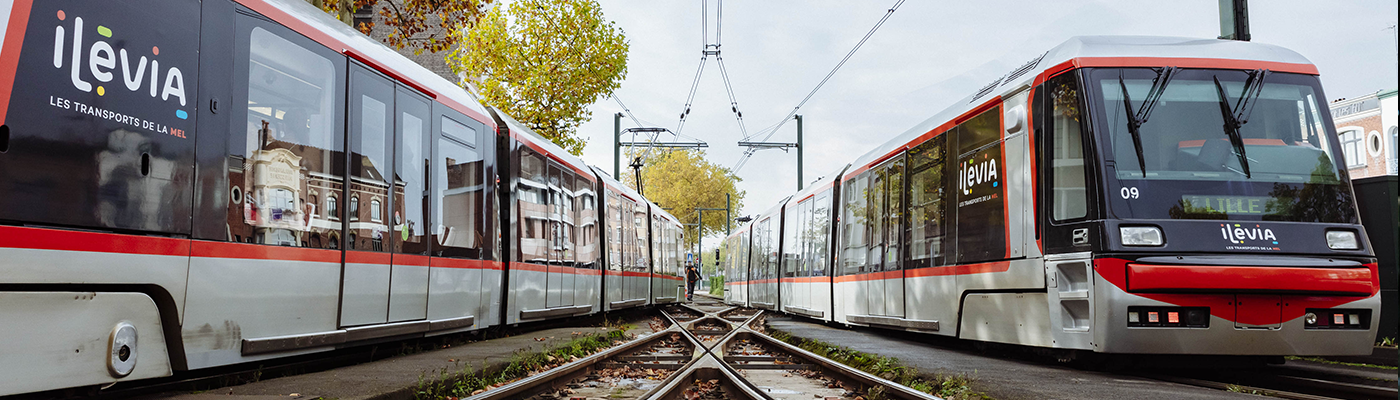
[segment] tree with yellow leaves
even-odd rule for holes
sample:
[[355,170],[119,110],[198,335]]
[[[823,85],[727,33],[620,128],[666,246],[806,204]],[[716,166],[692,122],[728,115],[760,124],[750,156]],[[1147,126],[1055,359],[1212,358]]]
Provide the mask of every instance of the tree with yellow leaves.
[[489,12],[470,29],[459,33],[463,35],[449,60],[454,70],[464,75],[466,84],[473,88],[488,105],[505,112],[575,155],[580,155],[586,143],[576,133],[577,128],[592,117],[588,106],[618,88],[627,71],[628,44],[621,29],[605,19],[598,3],[593,0],[517,0],[504,7],[497,7]]
[[[726,194],[730,194],[733,211],[742,210],[745,192],[737,190],[736,186],[741,180],[728,169],[707,161],[703,150],[672,150],[666,151],[638,152],[635,156],[643,157],[642,177],[643,196],[667,209],[685,224],[695,224],[699,216],[695,208],[725,208]],[[696,225],[685,226],[686,249],[694,249],[698,239],[703,235],[724,235],[726,231],[726,215],[721,211],[705,212],[702,233],[697,235]],[[632,169],[623,172],[622,181],[636,190],[636,177]],[[709,262],[712,254],[705,257]]]
[[[381,18],[382,23],[390,30],[387,36],[383,39],[386,44],[397,49],[412,48],[416,54],[426,50],[433,53],[454,47],[458,36],[449,33],[465,30],[485,13],[484,8],[493,0],[307,0],[348,24],[355,10],[368,9],[374,10]],[[354,28],[368,35],[374,27],[374,23],[362,23]]]

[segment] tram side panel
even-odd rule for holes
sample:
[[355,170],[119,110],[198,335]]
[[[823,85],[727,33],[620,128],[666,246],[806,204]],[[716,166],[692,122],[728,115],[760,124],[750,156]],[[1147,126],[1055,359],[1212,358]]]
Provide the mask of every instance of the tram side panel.
[[958,275],[958,292],[1004,291],[1009,293],[971,293],[964,298],[960,337],[977,340],[1037,346],[1053,346],[1047,295],[1044,291],[1045,279],[1043,259],[1027,257],[1023,232],[1034,228],[1031,221],[1022,211],[1032,206],[1024,200],[1031,189],[1029,178],[1029,143],[1025,119],[1028,95],[1024,92],[1006,97],[1006,101],[962,123],[956,137],[959,149],[981,149],[958,157],[960,188],[955,190],[959,264],[970,264],[971,271]]

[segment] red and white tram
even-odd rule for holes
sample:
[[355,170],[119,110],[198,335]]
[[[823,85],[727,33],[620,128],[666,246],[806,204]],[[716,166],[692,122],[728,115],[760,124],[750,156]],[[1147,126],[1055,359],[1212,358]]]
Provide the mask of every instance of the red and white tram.
[[1379,308],[1377,264],[1362,228],[1315,65],[1293,51],[1265,44],[1225,40],[1148,37],[1074,37],[854,161],[831,179],[819,181],[764,213],[727,239],[727,300],[845,324],[874,326],[984,341],[1101,353],[1247,355],[1349,355],[1371,353]]
[[166,376],[184,371],[298,355],[394,339],[430,336],[675,301],[681,234],[679,222],[631,190],[450,83],[300,0],[209,0],[201,2],[66,2],[0,1],[0,185],[0,352],[0,396]]

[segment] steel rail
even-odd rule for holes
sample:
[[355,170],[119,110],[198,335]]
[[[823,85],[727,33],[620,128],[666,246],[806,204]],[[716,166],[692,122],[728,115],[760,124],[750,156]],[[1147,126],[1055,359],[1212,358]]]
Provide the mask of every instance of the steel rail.
[[[1139,375],[1145,378],[1185,384],[1222,390],[1239,390],[1265,392],[1274,397],[1301,400],[1337,400],[1395,399],[1398,393],[1396,388],[1337,381],[1307,376],[1298,376],[1279,374],[1262,371],[1243,371],[1233,375],[1240,384],[1231,383],[1223,379],[1214,379],[1196,376],[1179,376],[1164,374],[1145,374]],[[1303,392],[1328,393],[1323,395]]]
[[821,356],[754,330],[746,325],[754,320],[752,319],[742,327],[735,331],[735,335],[730,336],[731,341],[740,332],[748,333],[748,337],[757,339],[764,344],[805,360],[820,367],[825,370],[833,372],[867,387],[883,386],[887,391],[887,395],[903,399],[914,399],[941,400],[936,396],[915,390],[911,388]]
[[[675,333],[679,330],[679,326],[673,323],[668,329],[652,333],[645,337],[635,339],[631,341],[554,368],[549,371],[515,381],[494,389],[466,398],[468,400],[496,400],[524,398],[544,391],[560,384],[568,382],[590,371],[598,365],[606,361],[626,354],[645,345],[669,338],[671,333]],[[673,379],[677,374],[672,373],[667,379]],[[637,364],[642,367],[647,364]]]

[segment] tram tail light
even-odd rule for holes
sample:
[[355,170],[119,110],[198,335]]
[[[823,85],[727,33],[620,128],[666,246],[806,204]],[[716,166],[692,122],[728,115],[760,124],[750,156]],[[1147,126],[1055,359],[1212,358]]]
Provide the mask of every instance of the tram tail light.
[[1129,327],[1168,327],[1209,328],[1209,307],[1156,307],[1134,306],[1128,308],[1128,316],[1127,323]]
[[1371,318],[1371,310],[1367,309],[1317,309],[1309,308],[1304,315],[1303,320],[1305,329],[1332,329],[1355,330],[1366,330],[1370,328]]

